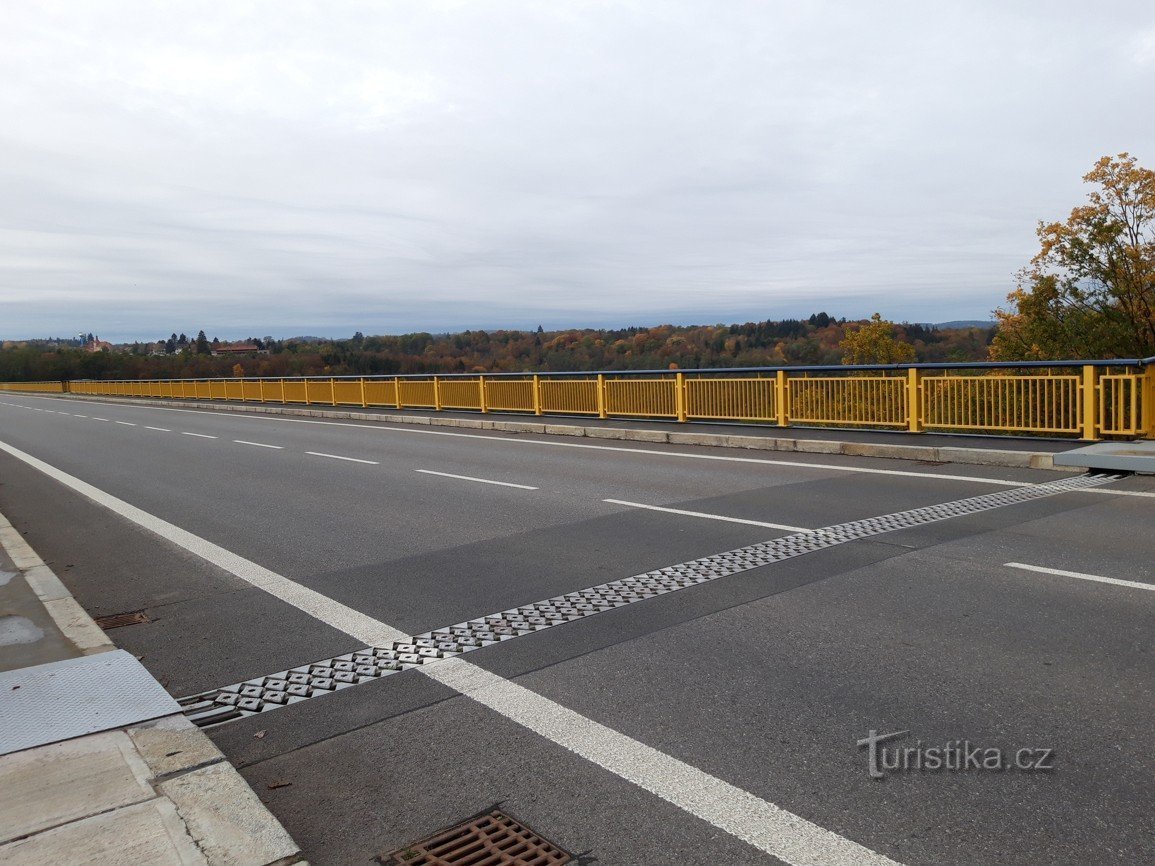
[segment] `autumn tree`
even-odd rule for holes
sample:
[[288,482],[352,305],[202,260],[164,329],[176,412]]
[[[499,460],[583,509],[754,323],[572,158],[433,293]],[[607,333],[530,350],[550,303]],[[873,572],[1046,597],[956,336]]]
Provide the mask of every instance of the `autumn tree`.
[[1017,288],[1008,295],[1009,308],[994,311],[1001,325],[990,350],[993,360],[1144,357],[1155,355],[1155,171],[1143,168],[1126,152],[1114,158],[1103,156],[1082,180],[1096,185],[1084,206],[1074,208],[1065,222],[1038,223],[1039,252],[1017,276]]
[[842,361],[846,364],[887,364],[910,363],[915,360],[915,350],[913,346],[896,338],[894,323],[881,318],[880,314],[875,312],[869,322],[856,326],[849,326],[839,346],[843,353]]

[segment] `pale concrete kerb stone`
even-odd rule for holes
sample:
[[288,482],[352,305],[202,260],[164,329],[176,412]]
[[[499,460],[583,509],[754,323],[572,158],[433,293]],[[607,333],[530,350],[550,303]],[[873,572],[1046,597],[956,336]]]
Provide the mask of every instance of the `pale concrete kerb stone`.
[[499,422],[494,422],[494,429],[507,432],[522,433],[533,433],[544,434],[547,426],[543,423],[514,422],[508,421],[501,421]]
[[172,801],[191,835],[209,862],[215,864],[266,864],[290,858],[299,853],[299,848],[282,826],[275,820],[237,771],[228,764],[219,763],[192,771],[160,783],[158,790]]
[[[128,736],[120,731],[109,731],[0,756],[0,842],[5,842],[65,824],[93,814],[148,800],[156,796],[149,782],[150,769],[137,752]],[[0,862],[8,862],[1,854]]]
[[552,435],[560,435],[578,437],[583,437],[587,435],[587,428],[571,425],[561,425],[545,424],[545,433]]
[[0,514],[0,543],[13,563],[21,572],[65,637],[70,641],[85,655],[115,650],[115,645],[75,600],[50,568],[45,564],[14,527]]
[[210,739],[184,716],[180,715],[162,718],[127,728],[126,732],[155,777],[162,778],[197,767],[224,761],[225,757]]
[[8,866],[39,866],[70,863],[99,864],[155,864],[159,866],[208,866],[209,862],[190,836],[174,805],[164,797],[155,799],[95,815],[16,841],[0,846],[0,862]]
[[669,432],[667,435],[669,444],[700,446],[727,447],[727,437],[723,435],[681,432]]
[[643,430],[626,428],[617,430],[620,435],[619,438],[629,441],[635,441],[655,443],[668,443],[668,432],[660,430]]

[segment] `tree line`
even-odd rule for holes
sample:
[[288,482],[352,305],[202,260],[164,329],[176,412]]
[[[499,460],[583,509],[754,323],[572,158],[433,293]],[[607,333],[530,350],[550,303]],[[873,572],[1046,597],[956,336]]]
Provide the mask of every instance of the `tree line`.
[[821,312],[804,319],[786,319],[726,325],[632,327],[617,329],[575,329],[558,331],[472,330],[449,334],[413,333],[328,340],[253,338],[244,341],[268,353],[237,357],[213,357],[211,340],[202,331],[192,340],[180,332],[153,344],[136,344],[125,351],[84,352],[71,347],[31,341],[0,351],[0,381],[73,379],[230,377],[240,372],[248,376],[348,375],[427,373],[679,369],[843,363],[873,360],[869,351],[892,351],[891,343],[899,344],[901,360],[940,361],[983,360],[994,335],[994,328],[939,329],[928,325],[850,322]]

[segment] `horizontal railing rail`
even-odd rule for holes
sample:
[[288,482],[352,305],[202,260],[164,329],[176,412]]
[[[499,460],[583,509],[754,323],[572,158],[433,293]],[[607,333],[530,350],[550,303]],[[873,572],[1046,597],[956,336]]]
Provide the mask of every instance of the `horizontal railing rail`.
[[1155,436],[1155,358],[1096,361],[990,362],[583,372],[423,374],[152,379],[0,383],[0,390],[66,392],[89,395],[363,407],[658,419],[672,421],[717,421],[792,426],[825,426],[925,432],[951,432],[1084,438]]

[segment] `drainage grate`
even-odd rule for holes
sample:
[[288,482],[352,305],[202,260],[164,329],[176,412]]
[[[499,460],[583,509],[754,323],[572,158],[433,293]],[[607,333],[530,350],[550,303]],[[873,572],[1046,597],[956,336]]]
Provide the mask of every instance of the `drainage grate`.
[[494,811],[380,858],[379,862],[389,866],[498,866],[556,866],[573,862],[573,857],[501,811]]
[[1121,475],[1083,475],[881,516],[790,535],[614,581],[417,635],[386,648],[369,648],[181,699],[185,714],[198,725],[207,726],[270,710],[382,677],[441,658],[450,657],[674,591],[855,540],[1109,483]]
[[108,615],[95,618],[96,624],[104,630],[108,630],[131,625],[151,622],[143,611],[137,611]]

